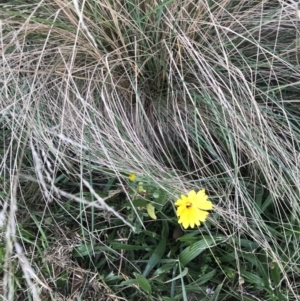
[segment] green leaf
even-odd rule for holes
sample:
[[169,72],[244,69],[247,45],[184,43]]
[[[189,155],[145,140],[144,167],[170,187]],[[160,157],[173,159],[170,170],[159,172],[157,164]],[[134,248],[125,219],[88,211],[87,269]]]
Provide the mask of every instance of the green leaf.
[[159,195],[159,197],[158,198],[154,197],[155,198],[155,202],[154,200],[153,204],[158,210],[161,210],[165,204],[167,200],[168,194],[167,195],[166,191],[160,190]]
[[134,274],[136,278],[141,289],[148,293],[149,295],[151,292],[151,286],[148,280],[142,275],[134,272]]
[[274,199],[272,194],[268,194],[270,195],[264,200],[262,205],[260,209],[261,209],[262,212],[265,212],[268,207],[274,203]]
[[282,278],[281,271],[279,266],[277,262],[274,261],[269,264],[270,266],[270,272],[271,278],[276,286],[277,285],[280,283],[280,282]]
[[145,207],[148,202],[146,199],[138,198],[137,198],[133,200],[132,203],[134,206],[135,207]]
[[123,281],[119,284],[115,286],[117,287],[132,286],[133,284],[137,284],[137,280],[135,279],[129,279],[127,280]]
[[0,262],[4,260],[3,251],[5,248],[5,246],[4,245],[0,245]]
[[214,292],[214,294],[211,300],[213,301],[217,301],[220,300],[219,297],[219,295],[221,291],[224,281],[218,285]]
[[162,257],[165,251],[166,247],[166,238],[162,238],[157,246],[154,250],[148,261],[147,265],[142,275],[146,277],[157,264],[158,264]]
[[176,262],[172,262],[174,263],[169,263],[162,266],[160,268],[155,271],[154,275],[159,275],[167,272],[174,268],[174,267],[176,264]]
[[[256,192],[255,201],[260,212],[261,209],[263,196],[264,195],[264,191],[262,187],[258,188],[257,187]],[[262,213],[261,211],[260,213]]]
[[143,185],[143,182],[139,182],[138,184],[137,191],[139,193],[145,193],[148,192],[144,189]]
[[130,245],[117,242],[112,242],[111,245],[111,247],[115,250],[119,249],[124,250],[145,250],[145,247],[143,246]]
[[198,282],[197,283],[198,286],[202,285],[211,280],[212,277],[216,274],[216,270],[213,270],[205,274],[200,277],[200,281]]
[[157,218],[155,214],[155,207],[150,203],[149,202],[146,206],[147,212],[150,217],[154,220],[158,219]]
[[156,190],[153,194],[154,199],[155,198],[159,198],[160,195]]
[[245,278],[247,282],[255,285],[256,287],[261,288],[265,286],[264,280],[259,276],[256,274],[243,270],[241,270],[241,274],[243,278]]
[[201,253],[210,247],[215,245],[217,241],[224,241],[227,239],[223,236],[218,236],[213,238],[209,236],[205,236],[201,241],[196,242],[182,251],[179,256],[180,263],[184,266],[186,265],[195,258]]
[[166,283],[172,282],[178,279],[181,279],[188,274],[188,268],[183,268],[185,269],[181,272],[180,273],[179,275],[165,282]]

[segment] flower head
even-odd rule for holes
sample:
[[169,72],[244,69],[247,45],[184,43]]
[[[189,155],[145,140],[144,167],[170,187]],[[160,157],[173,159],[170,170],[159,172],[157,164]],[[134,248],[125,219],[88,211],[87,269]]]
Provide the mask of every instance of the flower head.
[[206,194],[204,188],[197,193],[193,190],[189,192],[187,196],[185,195],[181,195],[181,198],[176,201],[175,204],[178,207],[176,211],[177,215],[179,218],[178,223],[182,224],[183,228],[186,229],[190,226],[193,229],[195,225],[199,226],[200,222],[204,222],[209,214],[210,213],[205,210],[209,210],[213,209],[212,202],[207,199],[208,197]]
[[128,178],[130,181],[134,181],[136,178],[136,174],[134,173],[130,173],[132,174],[129,174]]

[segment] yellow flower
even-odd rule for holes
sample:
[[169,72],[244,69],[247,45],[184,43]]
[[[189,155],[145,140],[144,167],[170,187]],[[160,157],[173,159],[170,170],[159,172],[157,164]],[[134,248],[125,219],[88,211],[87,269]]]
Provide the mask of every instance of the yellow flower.
[[130,181],[134,181],[136,178],[136,174],[135,173],[131,173],[128,177]]
[[176,201],[174,205],[178,206],[176,213],[179,218],[178,223],[182,224],[183,228],[186,229],[190,226],[192,229],[195,225],[199,226],[200,222],[204,222],[209,214],[210,213],[204,210],[210,210],[214,208],[211,201],[207,200],[208,196],[206,194],[204,188],[197,193],[193,190],[188,193],[188,196],[184,195],[181,195],[181,198]]

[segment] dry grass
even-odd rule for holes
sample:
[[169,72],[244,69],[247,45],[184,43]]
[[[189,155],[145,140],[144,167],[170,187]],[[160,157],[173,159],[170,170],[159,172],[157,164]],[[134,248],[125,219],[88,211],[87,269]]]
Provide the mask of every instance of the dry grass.
[[[73,257],[75,245],[100,245],[111,249],[109,234],[115,227],[133,227],[118,199],[124,192],[130,198],[125,181],[128,174],[134,171],[145,183],[153,183],[168,193],[169,206],[163,217],[172,225],[176,221],[171,203],[181,192],[204,186],[217,206],[207,233],[212,239],[221,234],[226,236],[235,253],[235,273],[239,280],[231,284],[227,269],[234,269],[221,255],[223,246],[212,257],[222,258],[218,267],[233,289],[221,292],[222,297],[242,294],[246,300],[291,300],[299,298],[299,269],[297,265],[299,229],[299,111],[299,37],[298,26],[300,10],[294,2],[274,1],[164,1],[72,1],[54,0],[20,5],[17,0],[1,5],[0,44],[1,53],[0,102],[2,135],[0,152],[2,157],[0,168],[2,212],[0,218],[5,233],[2,250],[4,283],[2,296],[4,300],[22,300],[32,294],[32,300],[42,300],[46,291],[47,300],[72,300],[85,286],[71,269],[78,268],[79,274],[94,280],[85,287],[96,287],[94,296],[79,295],[82,300],[101,299],[102,288],[110,300],[141,300],[143,289],[137,290],[141,295],[133,295],[113,286],[130,279],[123,262],[134,266],[136,258],[126,258],[120,250],[109,250],[122,259],[116,263],[108,257],[109,266],[119,278],[110,282],[96,277],[97,267],[91,272]],[[64,221],[80,237],[77,243],[57,243],[54,228],[65,234]],[[69,295],[62,290],[54,294],[57,283],[66,273],[71,277]],[[54,255],[63,250],[65,260],[56,256],[62,270],[53,258],[42,263],[43,253],[52,246]],[[249,274],[260,276],[271,287],[258,288]],[[256,245],[251,258],[246,256],[244,243],[246,239]],[[132,231],[127,237],[117,232],[113,239],[132,239]],[[259,268],[255,262],[266,258],[266,264]],[[93,250],[89,256],[92,263],[97,252]],[[160,300],[154,291],[149,300]],[[20,267],[27,285],[20,281]],[[55,275],[49,281],[50,269]],[[210,282],[216,286],[220,278]]]

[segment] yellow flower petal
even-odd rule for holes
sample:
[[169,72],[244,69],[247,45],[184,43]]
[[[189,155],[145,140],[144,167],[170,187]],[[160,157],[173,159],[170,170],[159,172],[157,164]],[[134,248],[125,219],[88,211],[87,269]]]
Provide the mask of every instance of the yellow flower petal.
[[177,208],[177,216],[181,216],[183,213],[185,209],[186,211],[186,207],[185,206],[181,206]]
[[203,189],[201,190],[197,193],[197,195],[196,199],[199,200],[207,200],[208,196],[205,194],[205,190]]
[[184,221],[179,222],[182,223],[182,224],[185,230],[186,229],[189,227],[189,221],[188,220],[184,220]]
[[212,202],[211,201],[203,200],[198,201],[198,199],[195,203],[195,207],[200,209],[203,210],[212,210],[213,208]]
[[203,189],[199,190],[200,191],[196,194],[199,196],[208,198],[207,197],[207,196],[205,192],[205,189]]
[[188,193],[188,199],[190,200],[194,200],[192,199],[196,198],[196,192],[193,190]]
[[209,213],[205,211],[199,210],[198,209],[197,219],[200,221],[204,222],[206,220]]
[[185,205],[188,200],[188,198],[186,196],[182,195],[181,194],[181,199],[178,199],[175,203],[176,207],[177,206]]

